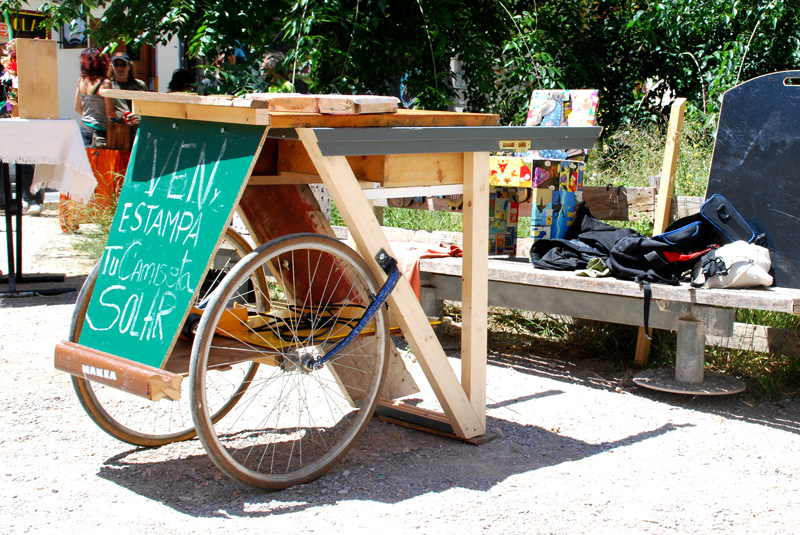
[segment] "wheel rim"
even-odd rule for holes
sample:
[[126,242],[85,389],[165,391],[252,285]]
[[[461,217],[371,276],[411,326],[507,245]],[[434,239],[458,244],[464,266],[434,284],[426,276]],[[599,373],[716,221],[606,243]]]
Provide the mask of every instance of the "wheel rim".
[[[340,339],[354,318],[379,288],[364,262],[350,249],[333,239],[317,235],[295,235],[273,241],[258,249],[240,262],[215,293],[201,322],[193,349],[191,376],[192,411],[200,439],[212,459],[224,472],[251,485],[270,488],[282,488],[318,477],[343,456],[363,431],[374,409],[385,372],[388,338],[388,323],[385,308],[381,307],[367,336],[360,337],[320,370],[309,370],[303,362],[326,353]],[[252,327],[241,325],[249,337],[236,349],[249,352],[273,363],[268,366],[262,365],[239,404],[231,410],[229,415],[214,425],[207,409],[207,379],[204,372],[210,357],[221,341],[230,345],[230,338],[214,334],[220,327],[226,304],[236,297],[236,290],[251,273],[266,268],[271,310],[291,318],[281,326],[291,334],[282,338],[293,342],[291,348],[281,344],[278,329],[268,326],[258,333]],[[307,271],[299,275],[297,266],[302,263],[309,265]],[[294,316],[285,310],[294,306]]]

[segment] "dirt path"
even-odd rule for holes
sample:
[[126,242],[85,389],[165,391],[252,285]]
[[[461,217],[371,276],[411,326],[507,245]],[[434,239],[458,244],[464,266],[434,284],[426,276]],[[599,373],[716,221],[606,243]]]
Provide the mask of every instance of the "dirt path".
[[[800,522],[800,408],[796,402],[756,403],[743,396],[709,399],[675,397],[643,391],[627,380],[625,371],[605,362],[579,362],[490,352],[488,424],[500,437],[480,447],[467,445],[374,420],[354,450],[331,473],[311,483],[274,493],[248,488],[219,474],[196,441],[149,450],[134,448],[110,438],[91,422],[79,405],[67,377],[52,368],[53,345],[66,335],[75,295],[0,299],[0,412],[4,417],[0,439],[0,514],[3,533],[243,533],[451,534],[494,533],[792,533]],[[76,256],[51,211],[39,219],[25,219],[28,272],[67,272],[67,285],[79,282],[91,263]],[[418,398],[428,404],[433,395],[424,391]]]

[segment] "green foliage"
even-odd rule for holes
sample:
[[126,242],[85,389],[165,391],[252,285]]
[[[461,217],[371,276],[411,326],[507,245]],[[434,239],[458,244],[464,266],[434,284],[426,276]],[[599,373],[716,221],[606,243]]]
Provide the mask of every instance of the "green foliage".
[[[612,133],[607,134],[590,153],[586,167],[584,184],[592,186],[609,186],[644,187],[649,186],[649,178],[660,175],[663,162],[664,142],[666,135],[666,126],[651,123],[640,126],[624,125]],[[684,121],[681,137],[681,143],[675,177],[675,194],[679,196],[704,196],[713,150],[713,140],[699,121]]]
[[[771,72],[800,66],[800,3],[795,0],[664,0],[644,3],[621,0],[476,0],[465,4],[456,0],[160,0],[63,0],[43,5],[53,26],[105,10],[92,32],[96,43],[163,43],[175,35],[184,41],[189,55],[212,60],[235,47],[245,47],[253,57],[251,65],[221,65],[219,90],[234,93],[252,90],[288,90],[284,83],[265,80],[258,64],[268,50],[281,50],[287,55],[283,67],[290,82],[300,73],[307,77],[311,92],[400,94],[401,81],[422,108],[444,109],[457,102],[451,60],[459,60],[468,110],[499,113],[502,124],[522,124],[531,88],[590,87],[601,89],[600,125],[614,129],[620,124],[664,123],[672,95],[689,99],[688,117],[712,132],[722,93],[739,82]],[[20,0],[0,0],[0,9],[20,8]]]

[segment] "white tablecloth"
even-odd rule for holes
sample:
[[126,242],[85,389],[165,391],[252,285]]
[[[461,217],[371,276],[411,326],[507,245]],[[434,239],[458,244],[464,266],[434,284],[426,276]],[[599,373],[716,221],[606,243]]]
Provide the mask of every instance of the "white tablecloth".
[[6,163],[35,164],[36,169],[32,191],[45,186],[69,195],[74,199],[84,201],[93,194],[97,184],[89,163],[78,124],[73,120],[0,119],[0,160]]

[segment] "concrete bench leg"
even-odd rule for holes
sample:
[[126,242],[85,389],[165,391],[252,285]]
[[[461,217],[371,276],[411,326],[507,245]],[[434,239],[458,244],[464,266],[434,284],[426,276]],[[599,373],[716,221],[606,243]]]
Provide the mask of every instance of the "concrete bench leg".
[[665,369],[655,369],[645,370],[632,379],[637,385],[655,390],[673,393],[696,395],[719,395],[739,393],[745,389],[745,385],[742,381],[719,374],[705,373],[704,368],[705,340],[705,326],[702,321],[692,317],[684,317],[676,319],[677,337],[676,362],[675,370]]
[[677,343],[675,377],[676,381],[691,384],[701,384],[704,379],[705,328],[702,322],[692,318],[687,319],[681,318],[677,320]]
[[[443,300],[438,297],[437,288],[433,286],[426,285],[423,279],[420,296],[421,298],[421,305],[426,315],[425,316],[438,318],[441,320],[443,316]],[[434,331],[437,337],[441,338],[442,328],[442,324],[440,323],[434,327]]]

